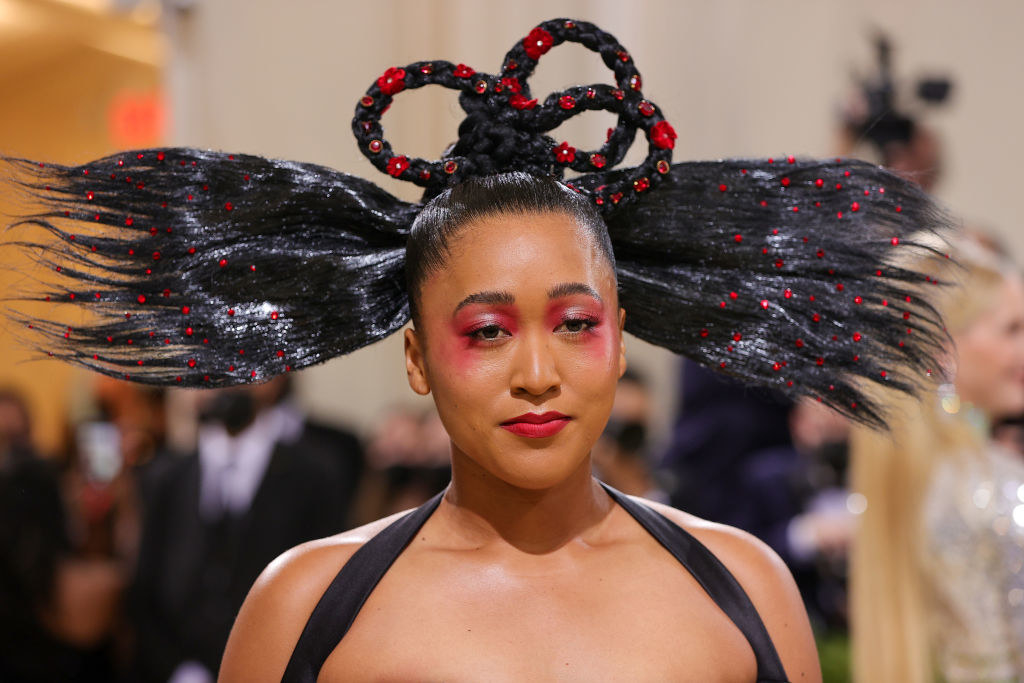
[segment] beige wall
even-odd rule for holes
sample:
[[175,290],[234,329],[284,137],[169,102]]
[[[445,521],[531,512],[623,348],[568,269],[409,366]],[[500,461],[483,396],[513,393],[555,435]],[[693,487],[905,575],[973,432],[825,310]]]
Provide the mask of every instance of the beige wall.
[[[173,47],[170,78],[175,124],[173,142],[318,162],[368,177],[409,199],[411,188],[378,174],[358,152],[348,129],[356,99],[385,67],[433,57],[462,63],[495,72],[505,51],[539,21],[559,14],[592,21],[615,34],[631,52],[644,78],[644,91],[663,108],[679,133],[675,159],[793,154],[830,156],[834,151],[834,111],[850,83],[851,68],[871,66],[870,29],[880,26],[898,40],[897,67],[906,77],[943,69],[955,79],[954,101],[929,118],[946,142],[948,171],[938,193],[963,218],[991,227],[1009,240],[1018,255],[1024,254],[1024,239],[1018,225],[1019,160],[1024,159],[1024,141],[1015,124],[1024,109],[1020,77],[1024,61],[1019,32],[1024,23],[1024,4],[1016,0],[870,0],[866,1],[626,0],[485,2],[481,0],[354,1],[306,0],[197,0],[191,10],[167,16]],[[302,393],[311,409],[324,416],[366,427],[387,403],[415,400],[405,384],[398,336],[302,375]],[[401,95],[383,121],[390,139],[404,153],[435,157],[453,137],[460,117],[454,94],[426,89]],[[608,78],[598,58],[573,45],[547,54],[533,83],[534,92]],[[673,399],[674,357],[631,339],[632,363],[649,371],[659,386],[659,425],[665,426]],[[609,119],[590,113],[564,133],[571,141],[592,148],[602,137]]]

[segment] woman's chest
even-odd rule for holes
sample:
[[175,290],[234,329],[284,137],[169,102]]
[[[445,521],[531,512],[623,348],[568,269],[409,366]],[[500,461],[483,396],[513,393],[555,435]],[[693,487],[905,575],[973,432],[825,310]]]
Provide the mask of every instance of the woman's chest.
[[666,561],[596,563],[579,572],[524,575],[493,566],[458,563],[458,568],[411,567],[389,573],[367,601],[347,635],[325,663],[319,681],[350,680],[600,680],[753,681],[755,670],[753,653],[742,634],[681,565],[670,558]]

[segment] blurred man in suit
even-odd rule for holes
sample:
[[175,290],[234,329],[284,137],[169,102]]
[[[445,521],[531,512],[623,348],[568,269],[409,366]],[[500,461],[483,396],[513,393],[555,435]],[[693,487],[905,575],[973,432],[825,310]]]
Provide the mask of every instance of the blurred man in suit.
[[183,457],[170,457],[152,471],[143,489],[147,498],[133,600],[137,635],[136,672],[141,681],[196,683],[214,680],[234,618],[252,584],[268,562],[292,546],[344,530],[363,460],[358,441],[348,433],[309,423],[289,400],[289,378],[280,377],[268,383],[208,392],[201,397],[201,422],[196,453]]

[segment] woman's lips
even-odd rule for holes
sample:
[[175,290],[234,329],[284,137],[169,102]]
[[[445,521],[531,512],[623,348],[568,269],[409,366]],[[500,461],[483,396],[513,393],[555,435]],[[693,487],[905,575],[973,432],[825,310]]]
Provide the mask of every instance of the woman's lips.
[[500,426],[517,435],[532,438],[545,438],[555,435],[568,423],[571,418],[556,411],[551,411],[540,414],[534,413],[528,413],[504,422]]

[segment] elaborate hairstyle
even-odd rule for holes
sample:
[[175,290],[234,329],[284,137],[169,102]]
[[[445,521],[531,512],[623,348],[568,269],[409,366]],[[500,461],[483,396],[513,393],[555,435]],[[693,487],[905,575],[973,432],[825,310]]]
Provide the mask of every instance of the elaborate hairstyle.
[[[607,223],[629,332],[716,369],[793,394],[810,394],[863,421],[878,423],[878,408],[857,386],[864,378],[910,391],[916,374],[938,369],[932,358],[945,336],[938,316],[923,294],[936,280],[897,265],[894,255],[903,250],[935,250],[913,235],[945,226],[945,220],[921,189],[877,167],[856,160],[812,161],[793,158],[671,164],[676,133],[641,90],[642,82],[629,54],[612,36],[587,23],[556,18],[536,27],[508,53],[497,76],[440,60],[387,69],[359,101],[352,125],[362,151],[383,172],[426,188],[422,204],[403,202],[364,179],[314,165],[184,148],[135,150],[72,167],[14,160],[17,183],[44,207],[14,224],[43,227],[54,240],[15,242],[60,276],[61,285],[29,298],[72,303],[90,312],[86,323],[70,327],[52,320],[17,319],[41,334],[38,344],[47,353],[110,375],[148,383],[213,387],[262,380],[355,350],[393,333],[411,317],[404,268],[414,276],[431,257],[429,234],[409,252],[418,262],[405,264],[407,239],[417,215],[444,239],[445,219],[467,195],[461,183],[525,183],[521,174],[480,182],[476,178],[516,172],[560,180],[567,169],[577,173],[555,197],[567,212],[585,219],[578,206],[588,204]],[[466,115],[451,153],[437,162],[397,155],[383,136],[379,118],[401,91],[431,84],[457,89]],[[572,87],[539,101],[531,97],[528,80],[542,54],[566,40],[598,51],[615,76],[615,83]],[[600,150],[586,152],[545,135],[569,117],[593,108],[616,112],[619,121]],[[635,168],[617,168],[639,129],[648,140],[649,156]],[[500,201],[487,208],[485,196],[474,211],[500,210]]]

